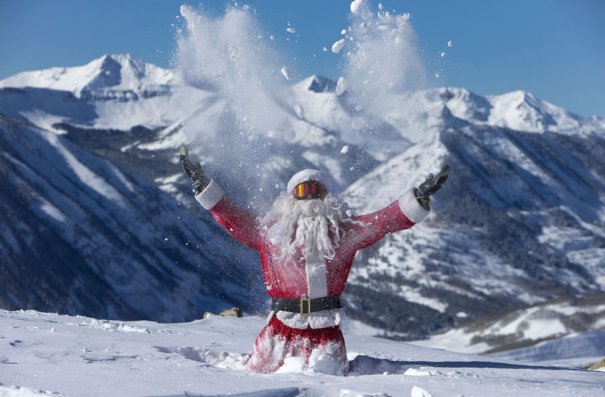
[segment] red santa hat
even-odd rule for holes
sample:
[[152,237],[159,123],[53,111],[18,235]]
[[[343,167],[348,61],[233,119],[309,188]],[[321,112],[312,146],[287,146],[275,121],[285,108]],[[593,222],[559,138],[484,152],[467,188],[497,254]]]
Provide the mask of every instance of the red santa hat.
[[299,184],[303,182],[312,180],[321,183],[325,187],[326,191],[329,191],[327,180],[322,172],[318,170],[314,169],[304,169],[304,170],[297,172],[289,181],[287,185],[287,191],[292,192],[295,187]]

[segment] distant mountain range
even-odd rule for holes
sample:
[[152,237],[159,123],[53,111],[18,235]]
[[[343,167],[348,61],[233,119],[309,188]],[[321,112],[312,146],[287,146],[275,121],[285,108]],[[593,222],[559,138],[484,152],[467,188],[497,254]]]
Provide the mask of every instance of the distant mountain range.
[[[264,301],[257,254],[231,241],[193,201],[175,158],[183,142],[236,201],[262,212],[295,171],[310,166],[326,170],[336,191],[359,213],[382,207],[446,162],[452,168],[450,180],[434,199],[432,213],[425,223],[387,238],[358,256],[345,295],[349,316],[376,328],[383,336],[415,340],[460,325],[563,298],[603,293],[605,283],[605,118],[583,118],[522,91],[484,97],[460,88],[439,88],[392,96],[381,107],[363,108],[352,93],[335,94],[336,82],[315,75],[270,94],[268,113],[276,129],[247,128],[218,86],[183,81],[177,74],[120,54],[102,57],[80,67],[25,72],[0,81],[0,158],[2,222],[0,229],[0,306],[11,309],[24,308],[112,318],[181,321],[199,317],[201,312],[239,304],[249,311],[264,310]],[[586,330],[603,328],[601,322],[585,323]]]

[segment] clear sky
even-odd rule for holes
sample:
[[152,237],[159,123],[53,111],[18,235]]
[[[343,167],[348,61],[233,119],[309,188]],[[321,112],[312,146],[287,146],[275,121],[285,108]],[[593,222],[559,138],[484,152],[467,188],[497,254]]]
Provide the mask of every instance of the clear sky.
[[[410,13],[431,85],[464,87],[480,94],[497,94],[520,89],[528,91],[545,100],[564,107],[581,115],[605,115],[605,1],[599,0],[405,0],[384,0],[385,8]],[[175,33],[180,4],[186,3],[196,6],[201,2],[169,0],[0,0],[0,79],[21,71],[60,66],[74,66],[84,64],[106,53],[129,53],[145,61],[168,67],[175,48]],[[340,37],[340,30],[348,26],[350,0],[249,0],[244,2],[257,10],[259,23],[264,31],[275,36],[275,44],[285,57],[291,59],[298,78],[316,74],[337,78],[341,56],[321,51]],[[218,17],[231,0],[201,1],[203,9]],[[298,30],[296,34],[286,32],[289,23]],[[441,77],[437,79],[431,76],[442,69]],[[454,47],[447,48],[448,40],[454,40]],[[442,50],[447,50],[444,59],[438,55]]]

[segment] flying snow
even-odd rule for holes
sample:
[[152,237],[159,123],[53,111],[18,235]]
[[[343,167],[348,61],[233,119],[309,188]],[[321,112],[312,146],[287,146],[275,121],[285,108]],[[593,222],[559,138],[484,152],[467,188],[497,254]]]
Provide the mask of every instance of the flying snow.
[[366,125],[367,124],[365,119],[362,117],[355,117],[352,119],[351,126],[352,128],[356,130],[362,130]]
[[394,14],[380,8],[377,12],[372,12],[366,2],[354,2],[355,6],[351,25],[348,32],[348,36],[351,40],[351,49],[347,52],[344,71],[343,75],[347,82],[347,89],[353,100],[364,108],[386,118],[385,110],[391,107],[394,102],[392,96],[423,87],[426,74],[421,62],[415,42],[415,33],[410,22],[410,13]]
[[185,5],[180,8],[186,24],[186,30],[180,34],[176,56],[176,68],[185,82],[191,85],[216,91],[228,100],[234,114],[234,126],[252,133],[273,128],[280,124],[280,120],[276,119],[272,114],[280,114],[271,111],[278,107],[273,98],[273,94],[281,85],[275,75],[281,68],[277,54],[259,38],[261,31],[250,12],[244,9],[236,8],[229,8],[223,17],[213,19],[203,14],[195,12],[191,7]]
[[[174,59],[175,69],[185,84],[208,92],[209,97],[203,102],[192,99],[195,107],[217,109],[214,117],[201,119],[206,112],[194,112],[180,124],[193,150],[209,168],[209,173],[218,181],[237,182],[237,188],[244,190],[242,200],[249,202],[266,202],[272,187],[284,177],[269,165],[276,163],[269,160],[291,157],[284,151],[301,136],[301,128],[316,129],[312,126],[295,123],[308,118],[302,108],[285,96],[288,88],[287,81],[296,76],[290,64],[274,49],[271,37],[258,26],[253,12],[237,6],[229,7],[221,17],[211,17],[185,4],[181,9],[183,28],[178,33],[177,51]],[[392,97],[419,87],[425,76],[415,44],[415,35],[409,20],[409,14],[395,14],[384,10],[370,11],[369,2],[355,0],[351,5],[352,13],[351,25],[344,29],[340,25],[335,32],[344,33],[331,47],[333,53],[345,52],[342,73],[336,84],[335,94],[342,97],[358,114],[350,115],[348,136],[351,143],[364,141],[362,135],[379,131],[376,120],[388,120],[397,101]],[[296,29],[288,23],[289,34]],[[323,51],[328,52],[330,47],[323,46]]]
[[346,92],[347,88],[346,80],[341,75],[337,81],[335,92],[337,96],[340,96]]
[[297,104],[294,107],[295,112],[298,118],[300,119],[304,119],[304,110],[301,105]]
[[344,46],[345,44],[345,39],[341,39],[335,42],[334,42],[331,48],[332,52],[336,54],[340,52]]
[[[274,185],[282,180],[270,169],[258,169],[260,165],[268,167],[267,159],[279,154],[272,144],[276,140],[272,136],[285,143],[292,142],[296,135],[292,125],[286,122],[291,113],[284,109],[279,95],[286,90],[286,81],[292,77],[292,73],[272,46],[271,41],[258,38],[269,36],[263,33],[251,11],[241,7],[230,7],[220,17],[211,17],[184,4],[181,8],[184,26],[177,38],[177,51],[175,57],[175,70],[186,85],[205,90],[210,95],[207,100],[196,105],[200,109],[209,107],[216,109],[216,117],[209,118],[202,112],[193,111],[191,116],[181,121],[183,131],[191,148],[206,165],[210,175],[226,187],[232,181],[238,181],[236,193],[246,202],[264,203]],[[200,102],[198,97],[192,97],[192,103]]]
[[281,68],[281,73],[284,77],[287,80],[291,80],[291,76],[290,72],[288,68],[284,66],[284,67]]
[[351,13],[355,14],[358,13],[359,10],[361,6],[364,2],[364,0],[354,0],[350,5],[350,7]]

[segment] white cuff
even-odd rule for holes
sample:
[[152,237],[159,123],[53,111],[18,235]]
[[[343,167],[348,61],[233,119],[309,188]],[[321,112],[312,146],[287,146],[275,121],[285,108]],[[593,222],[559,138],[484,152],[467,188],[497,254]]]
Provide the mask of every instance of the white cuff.
[[399,199],[399,206],[403,214],[411,221],[415,223],[421,222],[429,213],[429,211],[423,208],[418,202],[416,198],[412,189],[407,193],[403,194]]
[[310,315],[304,315],[285,311],[271,312],[268,322],[274,314],[282,323],[291,328],[300,329],[306,329],[310,327],[313,329],[318,329],[332,327],[339,325],[341,321],[340,309],[330,309],[311,313]]
[[222,198],[225,194],[221,187],[213,180],[211,180],[207,187],[201,192],[195,196],[196,200],[207,210],[212,209]]

